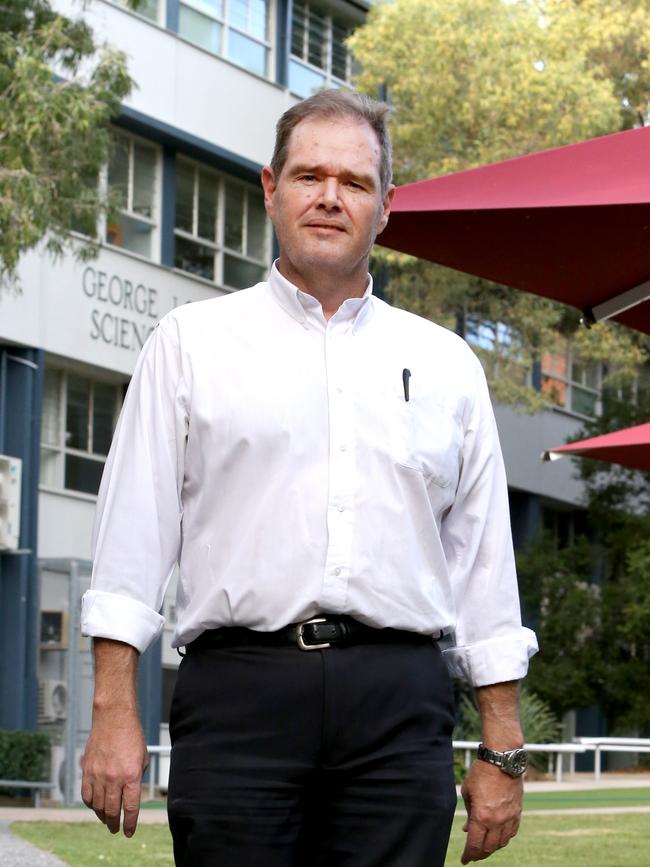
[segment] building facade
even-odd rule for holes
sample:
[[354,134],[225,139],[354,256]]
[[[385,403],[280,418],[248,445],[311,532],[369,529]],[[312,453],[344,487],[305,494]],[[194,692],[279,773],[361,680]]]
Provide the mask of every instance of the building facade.
[[[296,100],[323,86],[342,86],[355,71],[344,39],[363,20],[370,3],[334,0],[299,3],[291,0],[145,0],[135,13],[118,0],[94,0],[82,12],[100,38],[124,50],[137,85],[114,124],[115,148],[100,180],[118,196],[119,210],[113,221],[81,229],[80,235],[97,233],[102,243],[97,258],[84,264],[70,255],[56,262],[37,249],[21,260],[18,286],[0,296],[0,453],[21,460],[20,532],[17,545],[0,550],[0,728],[45,728],[52,734],[55,781],[72,793],[79,763],[61,760],[81,751],[90,726],[91,668],[90,645],[78,632],[78,603],[90,577],[91,532],[97,489],[122,400],[140,348],[159,319],[177,305],[236,291],[263,278],[272,261],[274,244],[259,185],[260,168],[271,159],[276,119]],[[499,407],[498,416],[511,489],[515,538],[520,544],[543,523],[568,528],[581,494],[569,461],[542,466],[538,457],[543,448],[563,442],[594,409],[598,396],[598,379],[555,353],[541,373],[557,407],[530,418]],[[172,578],[163,606],[167,622],[162,639],[142,657],[139,700],[148,744],[164,743],[170,698],[179,657],[169,644],[174,622],[175,582]],[[56,0],[53,6],[68,15],[81,13],[74,0]],[[479,330],[467,338],[481,344]]]

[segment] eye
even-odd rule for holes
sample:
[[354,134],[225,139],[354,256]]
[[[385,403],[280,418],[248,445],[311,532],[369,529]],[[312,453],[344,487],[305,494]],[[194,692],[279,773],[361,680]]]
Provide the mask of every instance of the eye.
[[364,186],[360,183],[356,181],[351,180],[347,182],[347,186],[353,189],[358,190],[363,190]]
[[298,177],[298,181],[299,180],[307,182],[313,182],[317,180],[314,174],[303,174]]

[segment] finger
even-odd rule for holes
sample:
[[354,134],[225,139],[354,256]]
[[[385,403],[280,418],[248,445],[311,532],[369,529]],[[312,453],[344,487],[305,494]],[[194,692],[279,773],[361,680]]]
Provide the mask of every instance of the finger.
[[81,792],[82,801],[87,807],[92,808],[93,800],[93,786],[89,777],[84,773],[82,781]]
[[92,809],[103,824],[106,822],[104,810],[105,800],[105,793],[103,785],[96,780],[93,785]]
[[104,808],[105,822],[109,831],[113,834],[118,833],[120,828],[121,811],[122,803],[122,793],[120,789],[114,786],[106,792]]
[[486,834],[486,828],[475,821],[469,820],[468,827],[467,837],[463,853],[461,857],[461,863],[466,864],[472,861],[480,860],[486,856],[483,853],[483,844]]
[[123,809],[124,813],[123,826],[123,830],[126,837],[131,837],[135,832],[139,815],[141,790],[140,781],[128,784],[124,787],[123,798]]
[[502,848],[507,845],[510,840],[516,835],[519,827],[519,819],[517,818],[509,821],[502,827],[499,844],[499,848]]
[[484,857],[487,857],[501,847],[502,831],[502,827],[497,827],[497,828],[489,830],[486,834],[483,841],[483,847]]

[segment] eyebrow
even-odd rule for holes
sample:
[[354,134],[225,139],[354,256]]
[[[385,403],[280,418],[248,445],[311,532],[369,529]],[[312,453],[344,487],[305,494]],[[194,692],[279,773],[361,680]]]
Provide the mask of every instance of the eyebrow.
[[[316,165],[303,163],[288,166],[289,173],[293,176],[304,174],[330,174],[332,171],[332,167],[321,164]],[[362,184],[374,188],[378,186],[377,181],[372,175],[361,172],[349,171],[340,172],[344,178],[360,182]],[[335,174],[339,173],[333,172]]]

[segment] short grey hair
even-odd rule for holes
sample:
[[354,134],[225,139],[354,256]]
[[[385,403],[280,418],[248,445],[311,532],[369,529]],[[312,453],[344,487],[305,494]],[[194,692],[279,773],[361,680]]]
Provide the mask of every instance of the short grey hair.
[[295,105],[283,114],[277,124],[275,147],[270,164],[277,182],[287,160],[291,132],[301,121],[312,118],[348,118],[367,123],[376,134],[380,147],[380,164],[379,168],[382,199],[386,194],[392,180],[392,146],[386,122],[392,108],[385,103],[374,100],[364,95],[344,89],[331,89],[321,91]]

